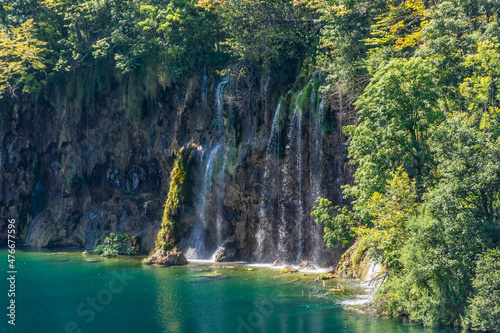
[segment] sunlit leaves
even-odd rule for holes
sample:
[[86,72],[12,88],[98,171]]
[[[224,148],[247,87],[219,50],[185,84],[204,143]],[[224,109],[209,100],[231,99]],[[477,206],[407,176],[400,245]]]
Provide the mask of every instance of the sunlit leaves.
[[41,54],[43,52],[45,43],[33,37],[34,23],[31,18],[17,28],[11,26],[8,31],[0,30],[0,97],[4,94],[15,96],[19,89],[25,92],[29,92],[40,87],[41,81],[37,76],[38,72],[45,68],[44,60]]
[[366,206],[373,218],[372,222],[372,226],[368,227],[363,225],[353,228],[356,233],[360,235],[367,246],[371,247],[376,258],[392,269],[398,269],[401,265],[400,261],[401,251],[408,237],[408,231],[407,222],[416,208],[417,197],[415,191],[415,184],[400,167],[396,171],[391,173],[392,179],[388,180],[383,193],[375,192],[370,198]]

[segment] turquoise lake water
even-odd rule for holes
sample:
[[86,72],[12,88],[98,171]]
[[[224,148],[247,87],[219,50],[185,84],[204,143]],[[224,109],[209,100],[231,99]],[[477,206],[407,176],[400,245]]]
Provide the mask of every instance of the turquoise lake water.
[[[3,277],[0,291],[4,312],[0,332],[25,332],[48,333],[73,332],[92,333],[107,332],[128,333],[145,332],[149,333],[180,332],[378,332],[455,332],[447,330],[432,330],[394,320],[378,318],[345,311],[339,302],[355,298],[355,296],[338,296],[316,297],[336,285],[337,281],[330,281],[326,287],[311,282],[318,274],[280,274],[279,270],[231,264],[221,266],[207,263],[192,263],[186,266],[163,268],[145,266],[137,259],[107,259],[94,256],[82,256],[80,252],[66,253],[23,251],[17,249],[16,254],[16,327],[7,324],[8,288],[7,280]],[[7,250],[0,250],[0,257],[5,264],[4,277],[7,270]]]

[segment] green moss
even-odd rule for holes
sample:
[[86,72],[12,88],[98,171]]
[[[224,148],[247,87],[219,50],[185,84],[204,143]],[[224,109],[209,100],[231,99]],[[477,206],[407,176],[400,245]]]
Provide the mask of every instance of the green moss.
[[302,115],[309,107],[311,93],[313,88],[311,84],[306,84],[306,85],[299,96],[298,95],[297,105]]
[[331,134],[332,134],[335,132],[335,128],[336,126],[334,122],[325,121],[323,124],[322,133],[325,136]]
[[227,166],[227,170],[231,176],[235,177],[236,166],[237,158],[239,154],[239,149],[234,147],[233,147],[228,151],[226,159],[227,158],[226,164]]
[[353,256],[352,262],[353,266],[353,270],[356,271],[356,270],[361,258],[365,252],[366,248],[367,248],[364,240],[362,239],[359,244]]
[[181,232],[181,227],[177,217],[184,199],[185,188],[187,169],[188,167],[186,154],[182,154],[182,152],[178,152],[174,165],[170,175],[170,181],[169,190],[165,204],[164,209],[161,228],[157,235],[156,244],[156,249],[171,250],[177,242]]

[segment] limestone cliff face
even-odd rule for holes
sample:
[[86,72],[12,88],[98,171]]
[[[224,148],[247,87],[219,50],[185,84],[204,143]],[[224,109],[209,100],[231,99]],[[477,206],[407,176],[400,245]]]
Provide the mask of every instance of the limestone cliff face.
[[308,106],[295,107],[298,97],[286,92],[292,87],[271,77],[221,78],[214,76],[194,75],[181,83],[158,89],[154,96],[139,92],[134,103],[129,102],[132,86],[113,80],[102,88],[95,88],[83,99],[77,97],[70,81],[49,86],[36,98],[23,98],[3,107],[0,153],[0,242],[6,243],[6,217],[17,219],[20,241],[37,247],[60,246],[74,246],[91,248],[111,232],[124,232],[141,237],[145,253],[152,248],[160,223],[175,151],[190,146],[189,195],[184,201],[181,217],[185,238],[178,246],[189,248],[203,242],[203,251],[198,249],[198,258],[211,253],[228,237],[235,236],[239,258],[245,260],[271,261],[277,258],[292,262],[310,258],[324,264],[336,264],[342,251],[324,248],[321,228],[313,223],[310,214],[315,198],[320,195],[330,198],[335,204],[342,204],[340,186],[351,181],[353,170],[347,163],[347,150],[340,126],[347,124],[346,111],[308,90]]

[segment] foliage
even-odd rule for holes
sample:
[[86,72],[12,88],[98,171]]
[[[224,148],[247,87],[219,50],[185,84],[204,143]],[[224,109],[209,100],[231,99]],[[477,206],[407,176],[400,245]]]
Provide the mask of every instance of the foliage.
[[443,113],[437,106],[438,97],[437,88],[433,79],[434,75],[433,68],[422,59],[417,57],[409,60],[403,59],[394,59],[380,68],[356,103],[360,111],[360,123],[357,127],[349,126],[343,130],[353,138],[349,148],[349,154],[351,158],[358,166],[355,176],[358,188],[347,188],[348,193],[359,193],[358,189],[362,187],[365,195],[358,197],[361,203],[368,199],[375,191],[381,191],[392,170],[402,166],[404,171],[408,173],[409,177],[416,179],[417,187],[421,188],[429,182],[432,175],[429,171],[433,168],[433,160],[427,140],[429,127],[433,124],[443,120]]
[[314,13],[305,6],[295,6],[287,1],[255,1],[141,0],[86,0],[72,1],[56,0],[28,1],[14,0],[8,5],[0,4],[0,40],[4,46],[0,58],[4,71],[0,73],[1,90],[9,90],[12,95],[18,89],[28,92],[41,85],[55,74],[95,65],[99,62],[112,62],[117,73],[131,75],[141,75],[139,69],[144,67],[153,68],[157,81],[168,82],[179,79],[193,71],[200,70],[205,66],[221,69],[230,60],[237,69],[252,66],[267,70],[278,67],[284,72],[295,72],[297,64],[302,60],[305,54],[314,54],[318,25],[314,20]]
[[398,168],[392,175],[392,179],[387,181],[385,193],[375,192],[367,203],[367,207],[373,219],[370,227],[365,226],[355,227],[352,229],[362,237],[363,244],[371,248],[372,256],[390,269],[398,269],[401,265],[400,261],[402,247],[406,241],[408,236],[408,220],[415,209],[417,198],[415,192],[415,183],[411,181],[406,173],[402,171],[402,168]]
[[281,66],[289,66],[292,61],[300,59],[304,52],[310,52],[316,38],[314,32],[317,28],[313,13],[304,6],[295,6],[289,1],[283,0],[263,1],[213,0],[200,0],[197,5],[223,18],[222,22],[225,39],[220,45],[242,64],[257,64]]
[[46,68],[42,54],[45,43],[35,38],[33,34],[35,27],[33,19],[29,19],[18,27],[10,26],[6,30],[0,29],[0,99],[4,93],[11,96],[16,96],[16,91],[27,92],[37,91],[43,83],[43,78],[37,73]]
[[136,237],[131,235],[120,233],[112,233],[107,237],[105,238],[103,242],[92,250],[93,253],[98,254],[109,257],[109,256],[126,255],[133,255],[138,254],[139,248]]
[[[353,226],[352,219],[348,217],[344,218],[335,218],[334,212],[331,201],[325,198],[319,197],[316,201],[316,206],[314,206],[311,214],[315,219],[316,223],[325,225],[325,233],[324,238],[328,246],[333,246],[338,244],[344,247],[348,246],[351,241],[355,238],[355,232],[351,230]],[[345,206],[342,210],[342,213],[336,217],[344,217],[350,213]]]
[[[500,120],[498,116],[500,62],[498,57],[500,30],[498,23],[499,3],[487,1],[465,2],[408,0],[404,1],[376,1],[367,7],[360,1],[343,1],[335,5],[319,0],[308,3],[320,3],[330,8],[331,16],[324,14],[326,21],[322,38],[324,45],[349,45],[359,51],[356,55],[340,47],[325,55],[336,54],[335,58],[323,57],[329,68],[338,68],[346,58],[356,76],[368,84],[360,86],[355,79],[349,93],[343,86],[348,75],[330,74],[328,90],[337,94],[348,93],[355,102],[359,116],[358,124],[344,127],[344,132],[350,137],[349,158],[357,166],[354,184],[344,187],[344,195],[352,199],[351,206],[344,206],[334,215],[329,202],[322,209],[320,222],[325,224],[325,240],[329,246],[361,236],[369,255],[387,265],[389,277],[375,299],[376,308],[382,314],[406,317],[429,326],[452,325],[468,325],[478,329],[494,327],[484,299],[479,297],[473,308],[467,302],[468,294],[479,295],[474,282],[482,275],[477,257],[492,250],[500,241]],[[364,37],[355,42],[336,18],[361,13],[363,7],[368,21],[353,31]]]
[[488,251],[480,257],[477,263],[476,276],[472,282],[473,292],[469,300],[470,305],[467,310],[467,322],[472,328],[476,330],[500,332],[500,250],[497,248]]

